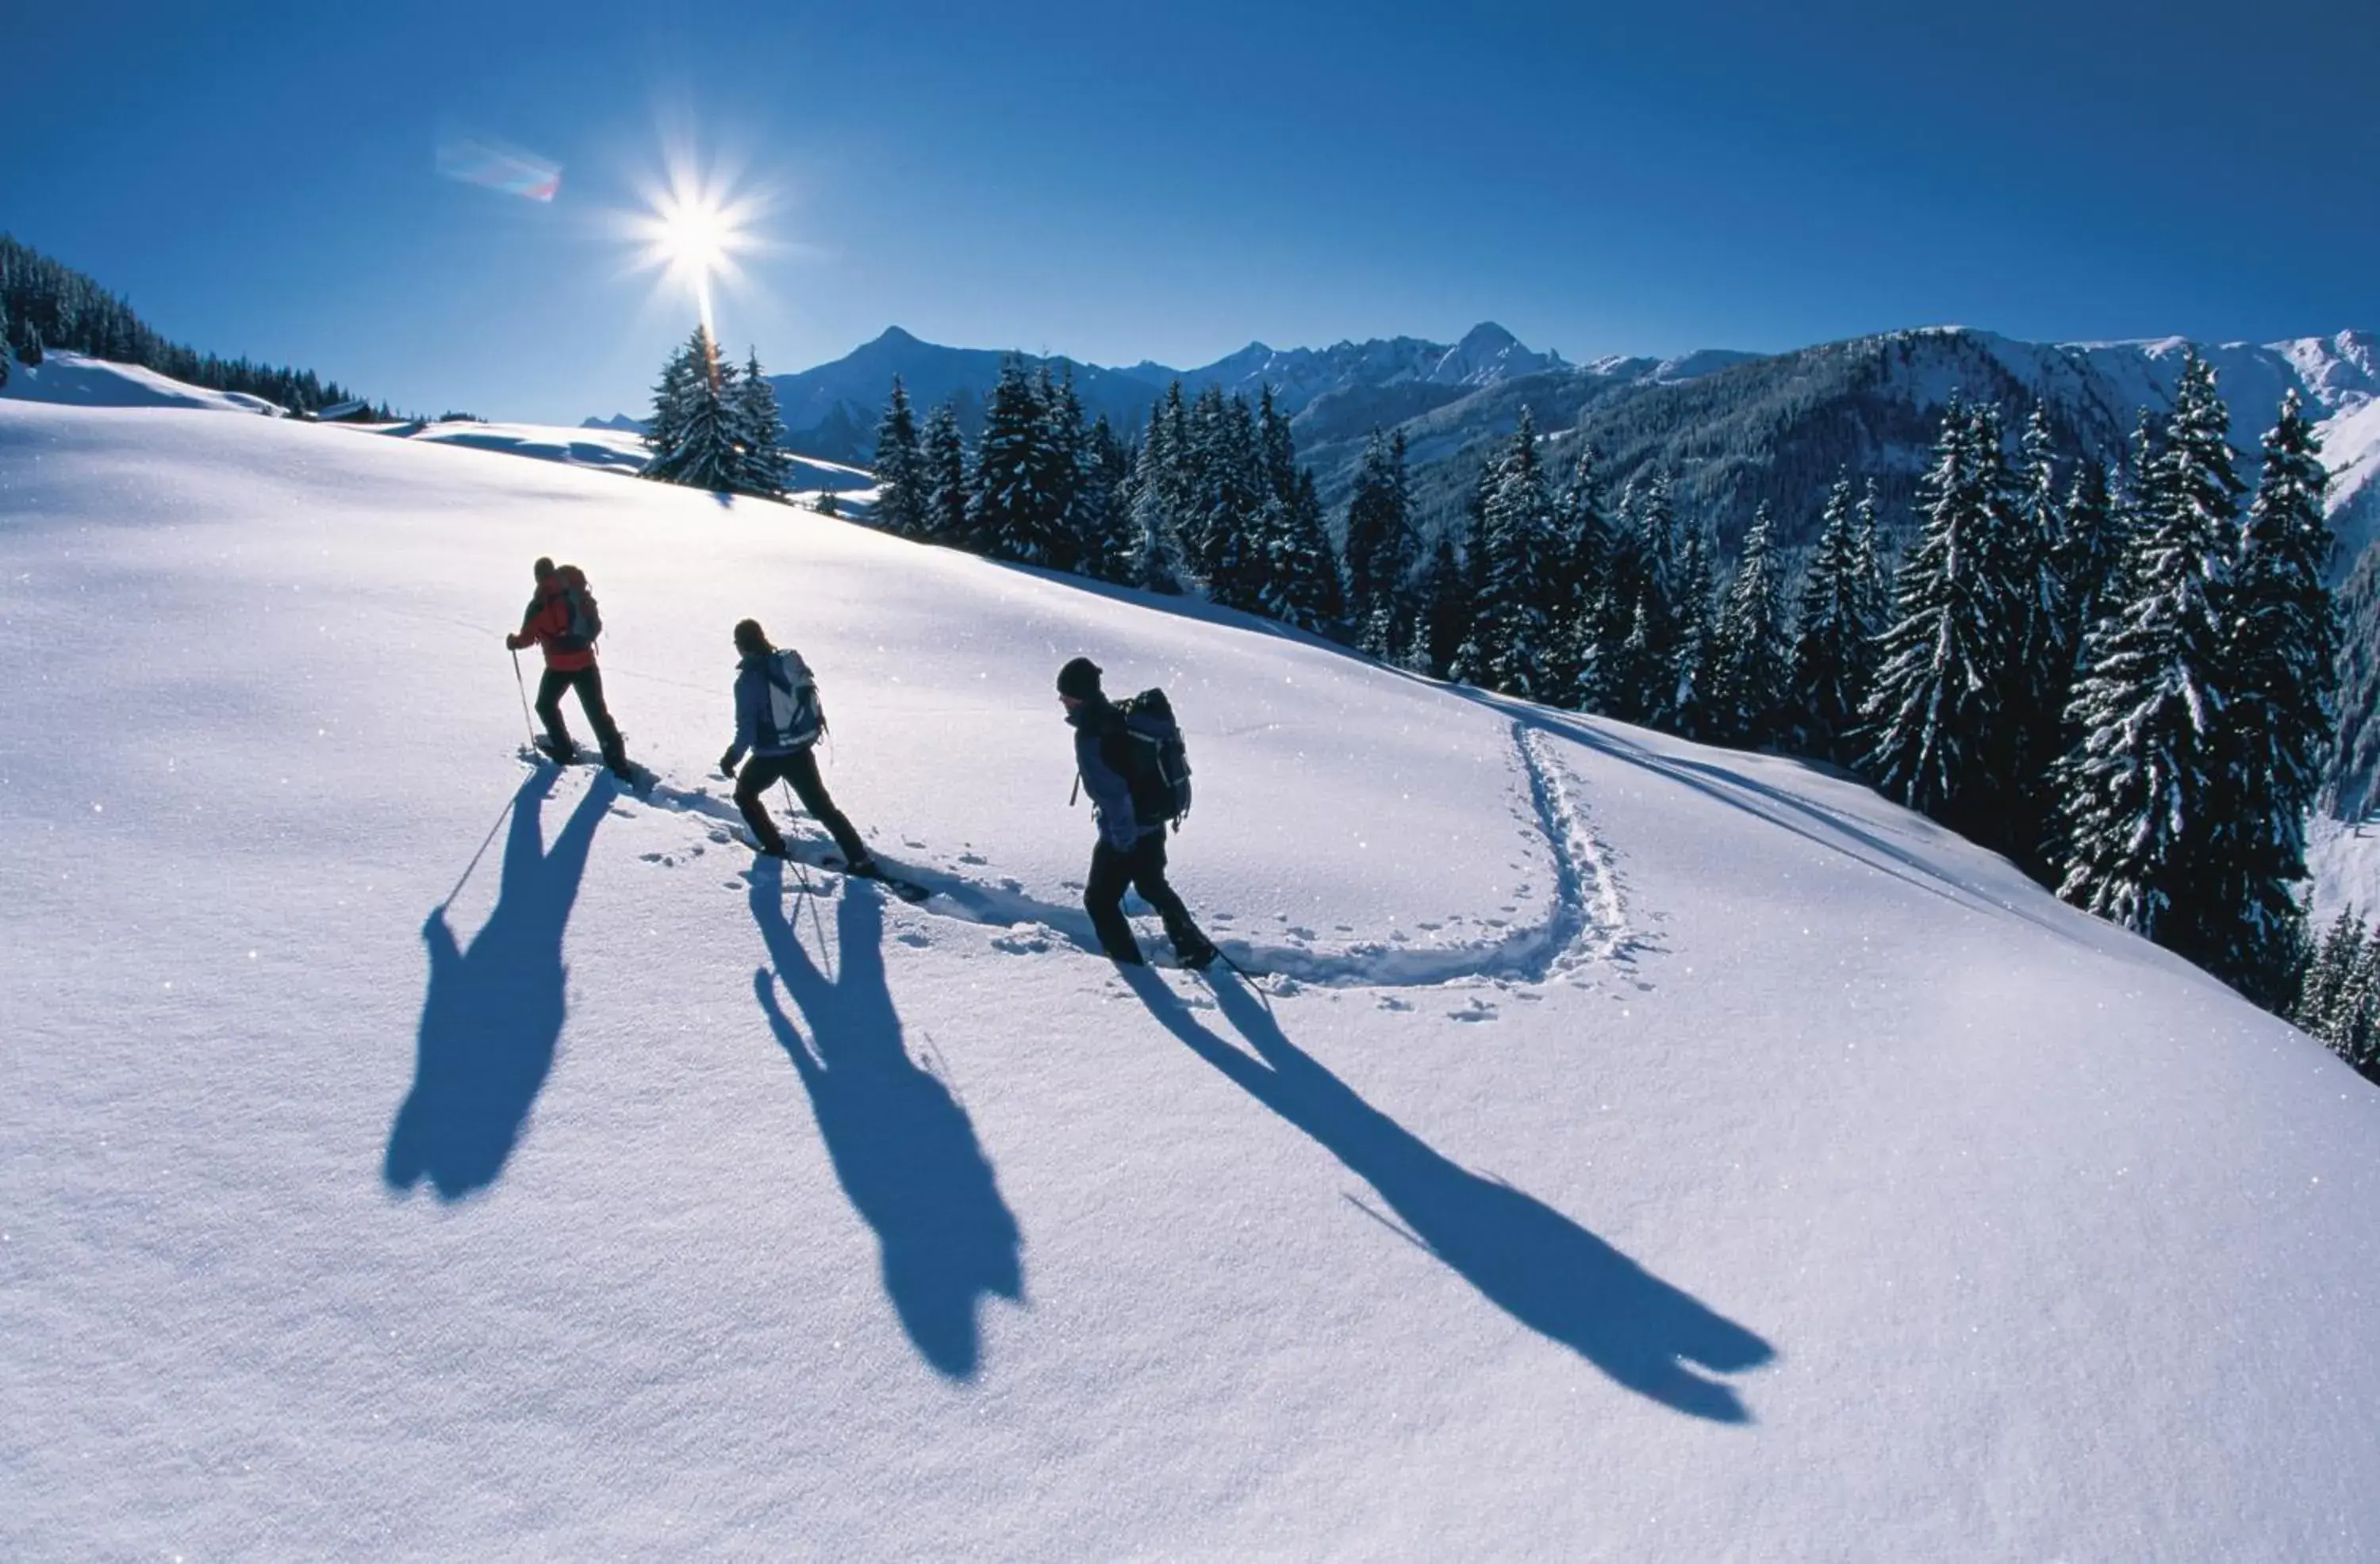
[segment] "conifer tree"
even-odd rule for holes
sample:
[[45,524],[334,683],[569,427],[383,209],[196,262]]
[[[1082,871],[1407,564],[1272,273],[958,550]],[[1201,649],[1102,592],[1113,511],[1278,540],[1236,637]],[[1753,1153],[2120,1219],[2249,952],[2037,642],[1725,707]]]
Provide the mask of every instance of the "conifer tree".
[[929,411],[921,438],[919,453],[919,485],[925,500],[920,518],[920,535],[934,541],[959,547],[968,539],[968,479],[965,446],[953,406],[946,400]]
[[2236,948],[2243,907],[2225,903],[2226,872],[2216,851],[2224,836],[2227,785],[2222,729],[2234,691],[2226,680],[2227,627],[2240,490],[2225,434],[2228,420],[2211,370],[2192,352],[2185,361],[2160,460],[2148,467],[2147,506],[2124,574],[2131,600],[2093,632],[2070,714],[2083,736],[2071,762],[2064,810],[2066,866],[2058,892],[2064,899],[2133,930],[2236,982],[2242,976]]
[[1170,389],[1167,399],[1152,408],[1148,430],[1135,460],[1130,517],[1135,556],[1130,581],[1148,589],[1169,594],[1181,593],[1190,574],[1177,527],[1177,503],[1183,488],[1181,445],[1184,436],[1184,409],[1178,381]]
[[1757,507],[1712,637],[1708,735],[1722,742],[1755,747],[1774,744],[1782,736],[1789,686],[1791,634],[1784,617],[1784,586],[1781,564],[1776,556],[1772,515],[1765,500]]
[[2222,718],[2230,782],[2224,856],[2237,881],[2224,895],[2237,905],[2241,924],[2228,964],[2249,997],[2274,1008],[2285,998],[2293,953],[2301,941],[2301,912],[2294,891],[2305,876],[2305,825],[2320,791],[2334,741],[2338,629],[2325,574],[2336,544],[2322,505],[2327,480],[2318,440],[2293,389],[2264,441],[2262,475],[2241,539],[2228,604],[2225,673],[2232,694]]
[[654,390],[654,401],[643,439],[656,459],[666,457],[678,449],[700,383],[711,378],[718,353],[707,331],[698,324],[686,341],[666,363]]
[[2082,641],[2115,597],[2118,569],[2124,544],[2122,520],[2110,491],[2106,466],[2088,458],[2078,465],[2064,507],[2063,527],[2055,556],[2065,607],[2063,638],[2079,663]]
[[1083,523],[1076,511],[1081,500],[1087,435],[1082,406],[1074,387],[1071,363],[1067,365],[1060,381],[1054,384],[1046,363],[1036,373],[1036,395],[1043,411],[1033,488],[1046,497],[1045,537],[1041,563],[1055,568],[1072,570],[1078,566]]
[[1137,536],[1131,515],[1134,455],[1116,435],[1106,416],[1101,414],[1085,437],[1071,521],[1081,572],[1100,579],[1124,585],[1140,585],[1135,567],[1138,560]]
[[1411,613],[1402,599],[1413,569],[1415,549],[1403,435],[1401,430],[1388,437],[1376,426],[1368,440],[1348,506],[1345,545],[1348,606],[1361,649],[1377,657],[1389,657],[1407,640]]
[[1933,464],[1922,483],[1927,521],[1898,579],[1892,621],[1880,639],[1877,674],[1863,715],[1872,740],[1865,766],[1888,794],[1987,845],[2006,847],[2012,792],[2008,694],[2021,654],[2024,611],[2002,531],[2006,518],[2000,501],[2004,471],[1995,418],[1955,399],[1945,414]]
[[1293,480],[1289,503],[1267,500],[1266,541],[1269,556],[1267,562],[1264,612],[1281,622],[1321,635],[1340,630],[1344,613],[1343,588],[1324,522],[1322,507],[1311,469],[1301,469]]
[[1548,700],[1585,709],[1595,707],[1601,664],[1599,635],[1607,560],[1611,542],[1597,449],[1584,442],[1569,476],[1552,503],[1549,556],[1553,562],[1548,600]]
[[1194,496],[1190,512],[1192,553],[1210,600],[1225,606],[1261,612],[1270,554],[1262,526],[1268,485],[1254,413],[1244,397],[1226,398],[1211,385],[1193,409],[1189,467]]
[[1020,355],[1006,358],[987,406],[984,430],[978,445],[967,515],[970,546],[990,557],[1062,568],[1061,496],[1050,492],[1052,464],[1043,400]]
[[708,333],[698,329],[689,349],[686,377],[688,386],[678,406],[674,442],[648,463],[643,475],[660,480],[722,492],[738,491],[745,484],[747,469],[740,389],[733,364],[723,360]]
[[895,376],[877,430],[873,470],[880,491],[874,509],[875,522],[881,529],[899,536],[915,538],[927,536],[930,494],[916,418],[901,377]]
[[1669,689],[1657,721],[1690,738],[1710,738],[1717,722],[1712,702],[1717,631],[1714,600],[1715,582],[1714,546],[1705,527],[1696,525],[1684,527],[1684,540],[1670,600],[1671,626],[1670,649],[1665,659]]
[[[2012,793],[2004,846],[2036,877],[2046,877],[2045,847],[2053,830],[2060,762],[2067,747],[2065,720],[2078,644],[2069,639],[2069,612],[2058,564],[2066,522],[2058,497],[2053,437],[2045,410],[2036,403],[2022,437],[2018,469],[2004,489],[2005,520],[2001,528],[2015,610],[2017,639],[2003,701],[2009,750],[2005,770]],[[1997,447],[1997,427],[1985,434]]]
[[1803,753],[1846,766],[1857,758],[1860,714],[1874,676],[1874,638],[1877,630],[1866,573],[1873,568],[1873,511],[1868,512],[1868,535],[1863,547],[1862,522],[1848,475],[1835,483],[1822,516],[1819,535],[1803,587],[1799,629],[1791,663],[1791,706],[1798,723],[1795,740]]
[[736,437],[742,456],[735,487],[741,491],[771,498],[782,498],[791,484],[792,469],[783,448],[784,430],[773,386],[765,377],[754,349],[747,349],[747,363],[735,383],[735,415]]
[[1477,592],[1467,676],[1483,685],[1528,699],[1560,696],[1553,687],[1556,654],[1554,604],[1559,599],[1562,561],[1557,559],[1552,514],[1538,455],[1536,425],[1528,407],[1523,406],[1512,439],[1489,464],[1482,495],[1475,540]]
[[1433,546],[1415,593],[1420,611],[1416,616],[1415,645],[1409,660],[1417,670],[1437,677],[1462,677],[1456,671],[1457,659],[1474,619],[1469,569],[1459,556],[1453,532],[1441,533]]

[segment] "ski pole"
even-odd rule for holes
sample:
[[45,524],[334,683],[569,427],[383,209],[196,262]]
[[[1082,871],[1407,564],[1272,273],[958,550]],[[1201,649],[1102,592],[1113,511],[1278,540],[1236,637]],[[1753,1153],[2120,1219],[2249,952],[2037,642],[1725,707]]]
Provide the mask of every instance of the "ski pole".
[[519,693],[529,747],[533,752],[536,748],[534,725],[530,718],[529,708],[526,696],[525,680],[521,671],[516,649],[511,649],[511,655],[516,673],[516,687]]
[[[794,859],[789,850],[786,857],[794,863],[797,878],[813,917],[814,927],[819,940],[822,959],[825,947],[825,938],[821,915],[819,912],[816,898],[807,876],[806,870],[797,859]],[[781,791],[790,818],[794,810],[795,802],[790,792],[789,783],[781,779]]]

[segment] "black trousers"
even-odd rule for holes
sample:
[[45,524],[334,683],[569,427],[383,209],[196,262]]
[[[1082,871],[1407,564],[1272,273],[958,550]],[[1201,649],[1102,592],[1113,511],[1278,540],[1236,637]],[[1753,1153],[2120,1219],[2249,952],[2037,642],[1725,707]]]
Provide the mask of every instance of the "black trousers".
[[778,756],[753,756],[746,762],[739,776],[734,798],[758,843],[770,851],[782,854],[784,848],[783,837],[769,815],[764,794],[768,789],[782,780],[789,782],[801,805],[831,833],[847,866],[860,864],[871,855],[849,819],[833,803],[820,778],[813,748],[807,746],[788,754]]
[[574,755],[577,747],[562,717],[561,699],[565,691],[576,686],[582,706],[606,761],[616,768],[625,765],[625,750],[621,735],[606,707],[599,668],[593,666],[575,671],[546,670],[541,677],[535,707],[559,759]]
[[1162,827],[1144,833],[1129,851],[1115,848],[1103,836],[1096,845],[1084,894],[1084,903],[1105,952],[1113,960],[1136,963],[1143,959],[1137,941],[1122,910],[1122,899],[1128,884],[1159,914],[1177,956],[1186,959],[1210,948],[1210,942],[1196,925],[1181,898],[1166,879],[1166,832]]

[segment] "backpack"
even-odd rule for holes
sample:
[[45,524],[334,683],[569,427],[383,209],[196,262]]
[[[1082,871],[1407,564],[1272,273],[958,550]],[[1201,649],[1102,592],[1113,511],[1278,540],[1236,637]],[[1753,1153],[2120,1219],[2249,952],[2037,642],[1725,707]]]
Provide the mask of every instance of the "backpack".
[[568,613],[567,627],[563,634],[553,637],[552,644],[559,650],[575,652],[590,649],[602,631],[600,611],[584,576],[577,567],[565,565],[557,573],[564,585],[563,600]]
[[1192,802],[1191,771],[1184,741],[1168,699],[1161,688],[1151,688],[1114,705],[1122,720],[1113,731],[1120,742],[1107,750],[1111,761],[1122,759],[1118,768],[1131,794],[1135,814],[1143,824],[1172,821],[1177,831]]
[[813,744],[825,729],[825,719],[813,674],[798,652],[791,649],[780,649],[769,654],[762,666],[769,699],[762,739],[771,749],[801,748]]

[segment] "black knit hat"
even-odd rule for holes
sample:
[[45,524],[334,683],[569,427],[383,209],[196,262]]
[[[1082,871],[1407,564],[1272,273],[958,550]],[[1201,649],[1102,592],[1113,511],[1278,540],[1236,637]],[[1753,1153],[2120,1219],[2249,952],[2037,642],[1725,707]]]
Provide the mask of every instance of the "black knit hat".
[[555,567],[552,560],[549,557],[540,557],[533,564],[533,575],[538,581],[542,582],[554,573]]
[[1087,658],[1077,656],[1066,663],[1058,673],[1056,686],[1059,695],[1076,699],[1090,699],[1099,696],[1101,670]]

